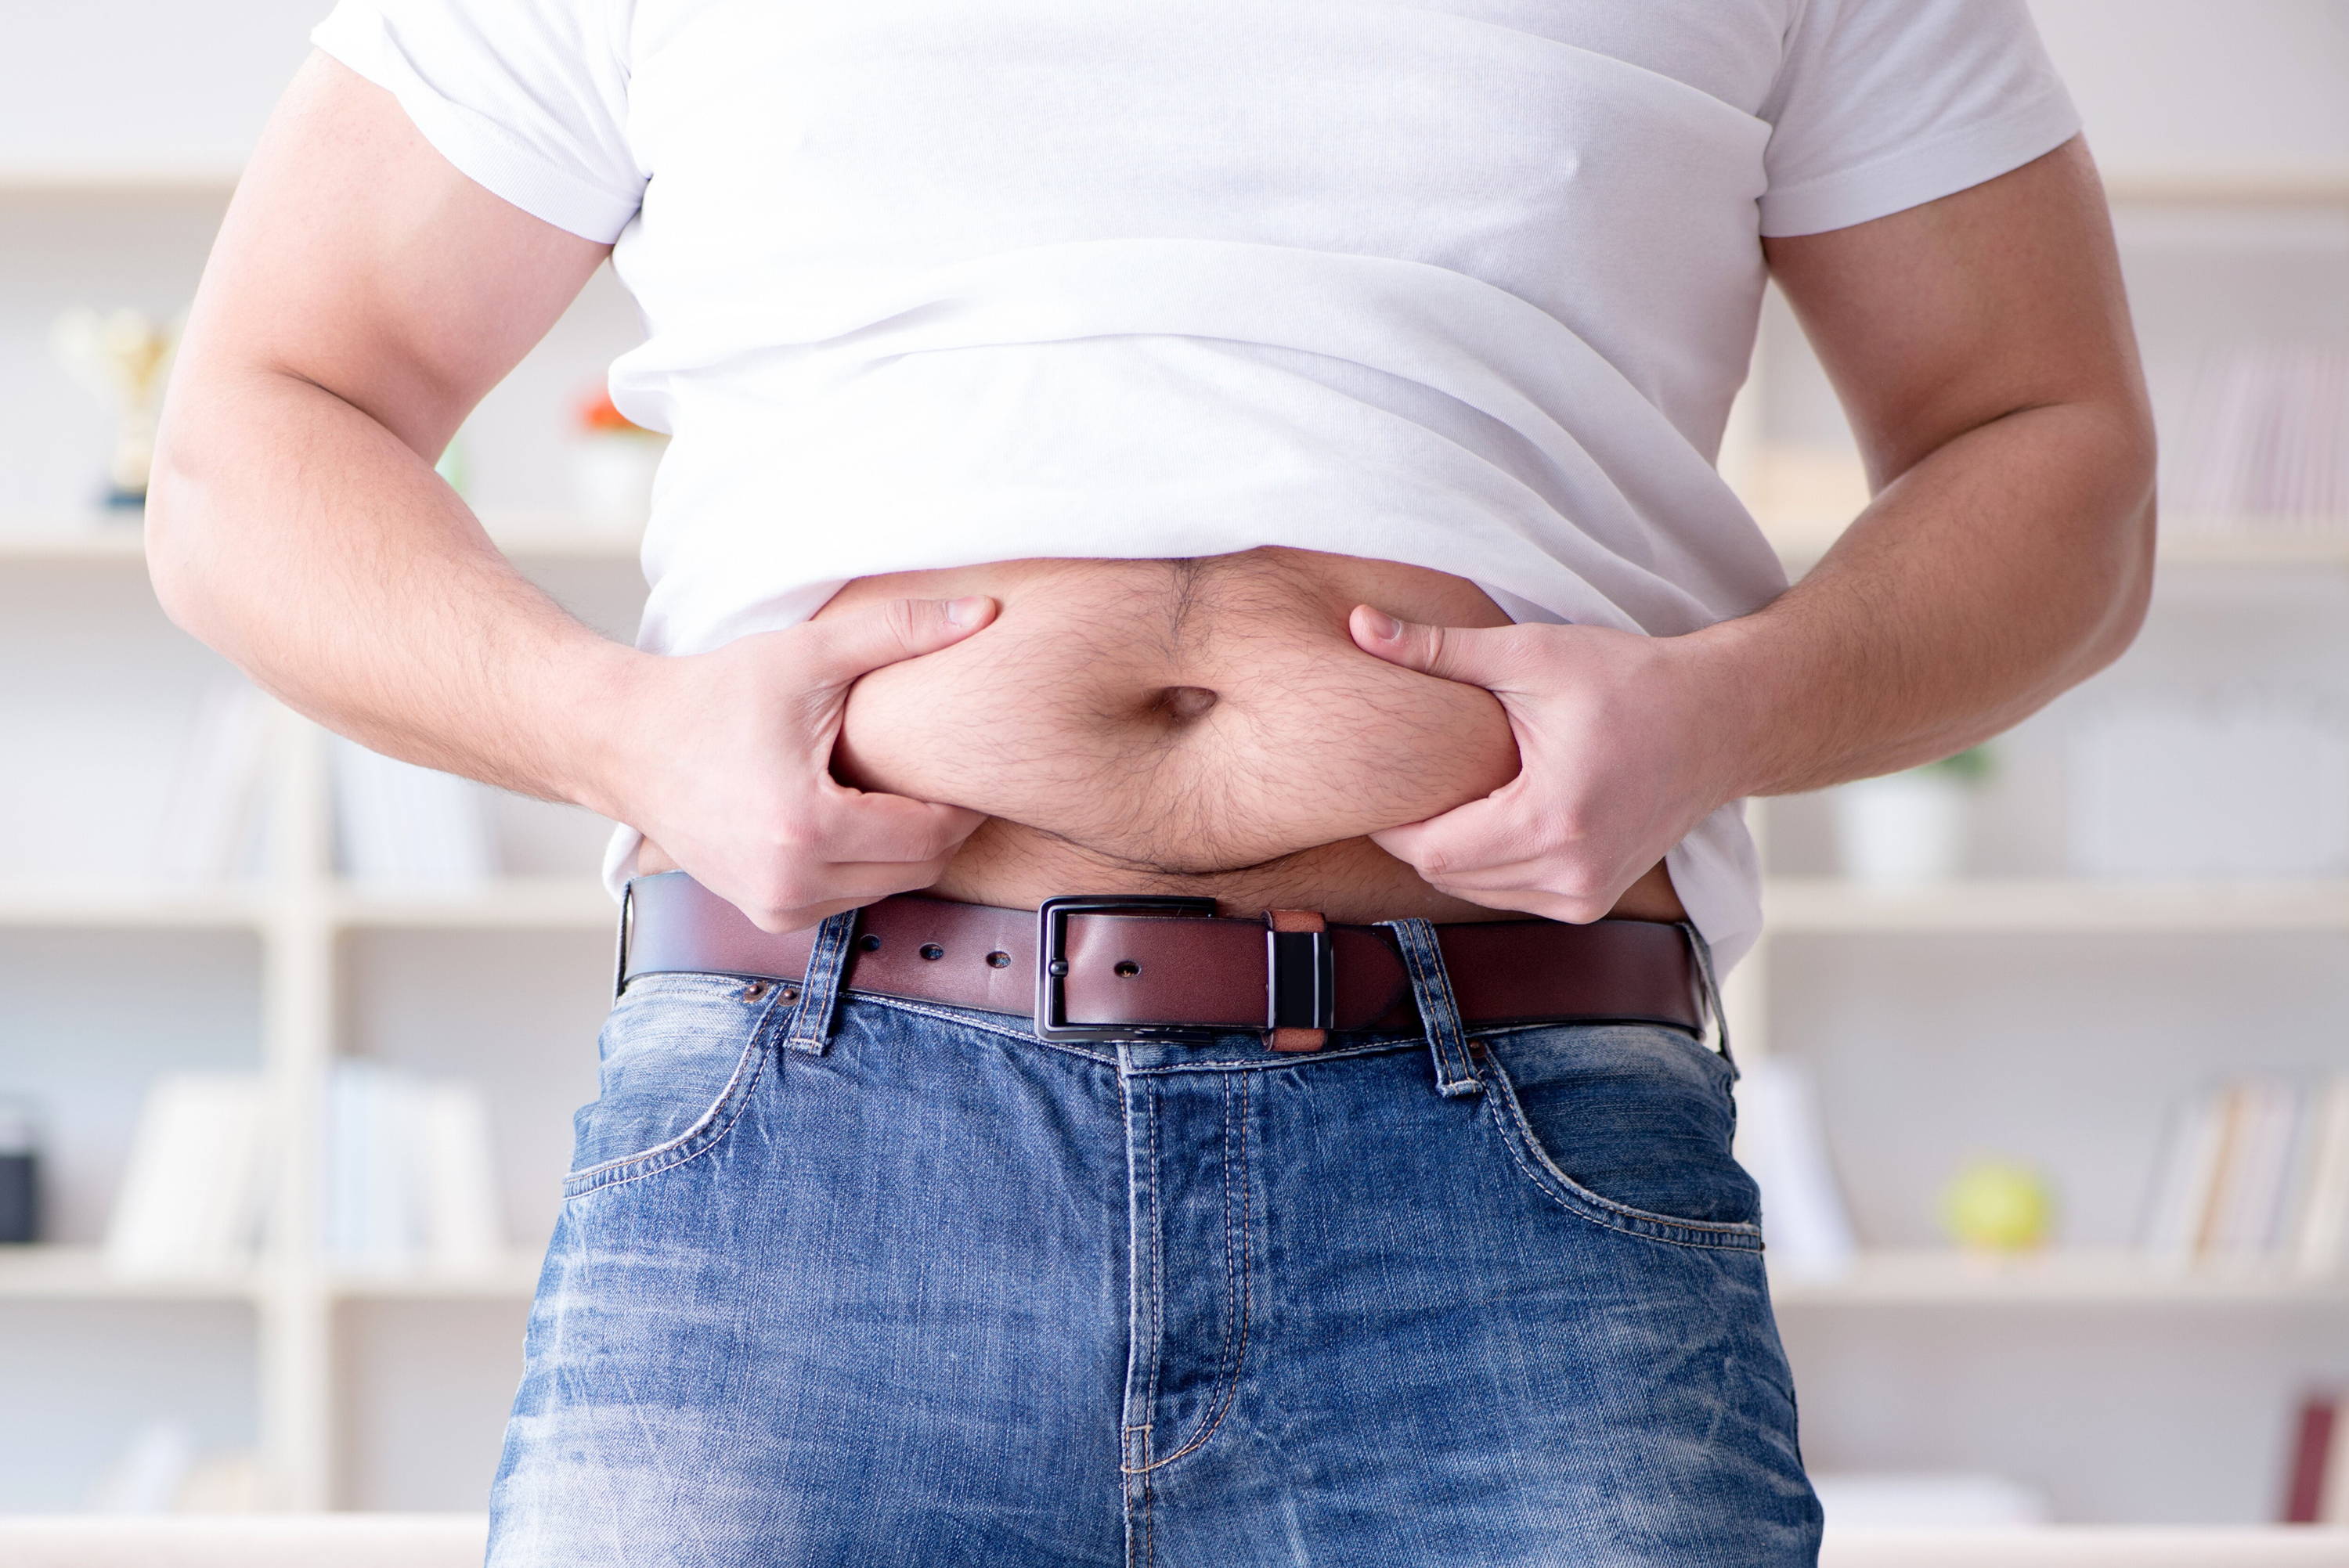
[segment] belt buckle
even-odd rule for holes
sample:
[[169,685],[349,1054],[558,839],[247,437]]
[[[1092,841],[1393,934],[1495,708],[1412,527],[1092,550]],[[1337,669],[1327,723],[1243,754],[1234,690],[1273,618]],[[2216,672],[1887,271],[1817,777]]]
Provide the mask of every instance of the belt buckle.
[[1267,1016],[1264,1031],[1268,1039],[1283,1029],[1303,1029],[1326,1034],[1334,1028],[1336,995],[1332,948],[1328,930],[1284,931],[1275,929],[1270,911],[1267,914]]
[[629,944],[633,923],[633,877],[625,882],[616,925],[613,1001],[617,1002],[625,988]]
[[1068,895],[1047,899],[1039,905],[1038,960],[1034,1032],[1042,1039],[1060,1042],[1099,1042],[1134,1038],[1203,1041],[1213,1039],[1218,1032],[1216,1028],[1170,1025],[1073,1026],[1068,1023],[1065,995],[1067,922],[1073,913],[1214,919],[1217,903],[1214,898],[1164,895]]

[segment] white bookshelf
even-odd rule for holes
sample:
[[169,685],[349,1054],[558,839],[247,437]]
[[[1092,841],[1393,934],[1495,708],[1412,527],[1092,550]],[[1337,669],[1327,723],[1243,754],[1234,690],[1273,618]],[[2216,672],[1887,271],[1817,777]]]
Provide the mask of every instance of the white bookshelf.
[[[585,865],[576,874],[512,878],[466,894],[400,897],[343,887],[330,873],[323,733],[286,713],[277,737],[272,874],[254,884],[214,889],[0,880],[0,932],[22,937],[60,929],[120,934],[127,949],[160,933],[240,933],[257,945],[261,1063],[294,1127],[314,1130],[324,1072],[350,1040],[351,975],[337,949],[349,941],[477,933],[489,942],[551,935],[604,945],[616,911]],[[249,1270],[198,1279],[122,1279],[88,1244],[0,1251],[0,1303],[242,1309],[253,1313],[258,1439],[278,1504],[291,1509],[342,1504],[338,1479],[352,1444],[354,1377],[341,1342],[345,1311],[384,1305],[517,1306],[529,1297],[540,1258],[528,1249],[479,1270],[366,1274],[326,1268],[302,1239],[316,1234],[314,1145],[289,1139],[273,1243]],[[1901,893],[1857,889],[1827,876],[1773,875],[1764,891],[1772,932],[1731,982],[1738,1053],[1749,1059],[1773,1049],[1773,1022],[1794,996],[1782,944],[1886,935],[2069,941],[2113,934],[2335,934],[2349,931],[2349,882],[2137,886],[2036,877],[1992,877]],[[1941,1251],[1905,1247],[1868,1253],[1835,1278],[1776,1276],[1773,1296],[1793,1323],[1857,1318],[1884,1333],[1937,1309],[1993,1310],[2021,1336],[2109,1309],[2191,1315],[2202,1333],[2251,1336],[2333,1315],[2349,1301],[2349,1283],[2247,1268],[2168,1272],[2127,1253],[2080,1248],[1994,1264]],[[233,160],[19,161],[0,161],[0,207],[79,222],[82,213],[222,203],[238,176]],[[2173,212],[2201,207],[2349,208],[2349,167],[2241,168],[2107,173],[2115,200]],[[0,573],[142,569],[140,531],[129,519],[57,514],[0,516]],[[2167,568],[2349,570],[2349,526],[2330,535],[2177,520],[2161,543]],[[637,541],[580,530],[557,511],[496,511],[485,519],[493,538],[522,561],[618,574],[632,571]],[[1775,542],[1796,572],[1825,552],[1841,519],[1833,509],[1791,509],[1764,517]],[[1757,458],[1760,408],[1742,399],[1733,440]],[[571,1107],[542,1095],[526,1114],[559,1119]],[[512,1387],[482,1389],[481,1399],[502,1407]],[[2230,1434],[2230,1440],[2268,1441],[2265,1429]],[[1755,812],[1765,834],[1773,809]]]
[[2079,1248],[2013,1257],[1985,1257],[1933,1249],[1881,1250],[1861,1255],[1848,1269],[1823,1276],[1773,1268],[1772,1298],[1777,1308],[2020,1306],[2096,1309],[2124,1307],[2261,1306],[2335,1312],[2349,1305],[2349,1274],[2302,1275],[2263,1263],[2174,1267],[2129,1251]]

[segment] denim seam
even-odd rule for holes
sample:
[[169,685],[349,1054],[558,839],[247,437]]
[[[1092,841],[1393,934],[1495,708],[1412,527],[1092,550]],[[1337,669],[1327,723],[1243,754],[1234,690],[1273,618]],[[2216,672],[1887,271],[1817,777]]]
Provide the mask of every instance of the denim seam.
[[[1325,1049],[1260,1061],[1171,1062],[1153,1067],[1130,1067],[1124,1069],[1131,1077],[1142,1077],[1232,1070],[1278,1070],[1365,1055],[1419,1048],[1425,1042],[1423,1035],[1407,1035],[1341,1049]],[[972,1019],[962,1014],[891,995],[850,990],[843,993],[854,998],[987,1033],[1019,1043],[1047,1048],[1102,1066],[1118,1067],[1115,1057],[1045,1039],[1024,1030]]]
[[[667,1144],[626,1160],[596,1167],[565,1179],[563,1192],[564,1201],[651,1177],[690,1161],[718,1146],[746,1110],[758,1083],[763,1078],[770,1051],[763,1037],[745,1050],[746,1058],[753,1058],[749,1078],[741,1079],[740,1064],[727,1092],[698,1125]],[[688,1141],[694,1144],[690,1150],[642,1170],[630,1169],[682,1149]],[[730,1099],[733,1103],[722,1124],[711,1125],[712,1119],[727,1108]]]
[[[1491,1108],[1496,1123],[1513,1160],[1547,1197],[1589,1222],[1625,1233],[1679,1245],[1714,1250],[1762,1250],[1760,1227],[1750,1223],[1707,1222],[1659,1215],[1612,1201],[1577,1183],[1556,1168],[1535,1139],[1506,1074],[1487,1055],[1487,1065],[1502,1092]],[[1526,1157],[1530,1150],[1539,1167]]]
[[1151,1429],[1146,1425],[1140,1429],[1140,1454],[1142,1468],[1133,1473],[1133,1480],[1138,1493],[1139,1532],[1142,1549],[1141,1568],[1150,1568],[1154,1563],[1154,1490],[1150,1472]]
[[1264,1060],[1221,1060],[1203,1062],[1172,1061],[1158,1066],[1131,1068],[1134,1076],[1164,1076],[1232,1071],[1255,1072],[1305,1068],[1322,1063],[1364,1056],[1420,1049],[1425,1044],[1424,1036],[1413,1036],[1386,1042],[1335,1050],[1325,1048],[1310,1052],[1291,1053]]
[[[763,1074],[770,1034],[774,1022],[781,988],[772,989],[750,1027],[750,1036],[723,1090],[709,1109],[679,1134],[648,1150],[566,1173],[562,1181],[562,1194],[565,1199],[616,1182],[606,1179],[625,1170],[660,1159],[707,1135],[709,1145],[721,1140],[739,1116],[759,1078]],[[692,1153],[626,1178],[634,1180],[682,1163],[702,1150],[697,1147]],[[711,1126],[727,1109],[730,1101],[740,1099],[731,1115],[726,1116],[723,1126]],[[744,1078],[746,1066],[750,1070],[748,1081]]]
[[[1247,1150],[1248,1079],[1242,1078],[1226,1088],[1225,1213],[1226,1253],[1226,1326],[1224,1343],[1219,1351],[1216,1380],[1222,1390],[1209,1415],[1203,1417],[1203,1426],[1174,1452],[1145,1466],[1150,1472],[1174,1463],[1207,1443],[1235,1404],[1252,1318],[1252,1268],[1253,1239]],[[1238,1173],[1240,1213],[1239,1252],[1235,1256],[1231,1200],[1233,1177],[1232,1109],[1234,1086],[1238,1091],[1240,1133]],[[1231,1324],[1237,1316],[1237,1345]]]
[[1148,1131],[1151,1264],[1151,1366],[1143,1408],[1145,1462],[1147,1466],[1148,1433],[1154,1428],[1158,1384],[1164,1358],[1164,1304],[1165,1285],[1164,1243],[1164,1214],[1159,1185],[1159,1109],[1155,1086],[1144,1085],[1143,1097]]

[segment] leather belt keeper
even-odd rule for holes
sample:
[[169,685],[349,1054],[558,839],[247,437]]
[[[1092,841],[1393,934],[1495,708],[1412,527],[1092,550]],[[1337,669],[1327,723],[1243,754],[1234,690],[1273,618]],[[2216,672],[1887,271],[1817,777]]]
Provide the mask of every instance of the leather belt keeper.
[[[1029,1016],[1047,1039],[1204,1038],[1235,1031],[1259,1030],[1273,1049],[1314,1050],[1334,1031],[1416,1031],[1422,1026],[1408,972],[1392,932],[1374,925],[1328,924],[1313,911],[1269,911],[1257,919],[1216,917],[1213,900],[1111,896],[1052,899],[1036,912],[899,894],[862,908],[840,985],[848,990]],[[1702,1035],[1707,1007],[1687,933],[1677,923],[1609,919],[1581,925],[1536,919],[1440,923],[1433,927],[1464,1026],[1589,1021],[1659,1023]],[[803,984],[818,928],[771,934],[680,870],[630,878],[620,914],[615,996],[640,974],[687,971],[771,979],[794,989]]]

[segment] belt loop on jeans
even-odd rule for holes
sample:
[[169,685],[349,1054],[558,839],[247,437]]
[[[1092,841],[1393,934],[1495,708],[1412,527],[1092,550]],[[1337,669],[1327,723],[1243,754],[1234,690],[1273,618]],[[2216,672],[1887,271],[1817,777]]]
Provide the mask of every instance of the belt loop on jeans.
[[1379,923],[1395,933],[1431,1050],[1439,1094],[1449,1099],[1478,1094],[1483,1087],[1472,1061],[1454,992],[1444,965],[1434,923],[1422,917]]
[[1702,1017],[1709,1017],[1715,1033],[1717,1051],[1734,1070],[1735,1063],[1732,1051],[1727,1013],[1715,975],[1710,945],[1692,921],[1677,922],[1689,942],[1700,981]]
[[821,1056],[826,1048],[860,911],[852,909],[827,917],[818,928],[795,1009],[784,1042],[786,1048]]

